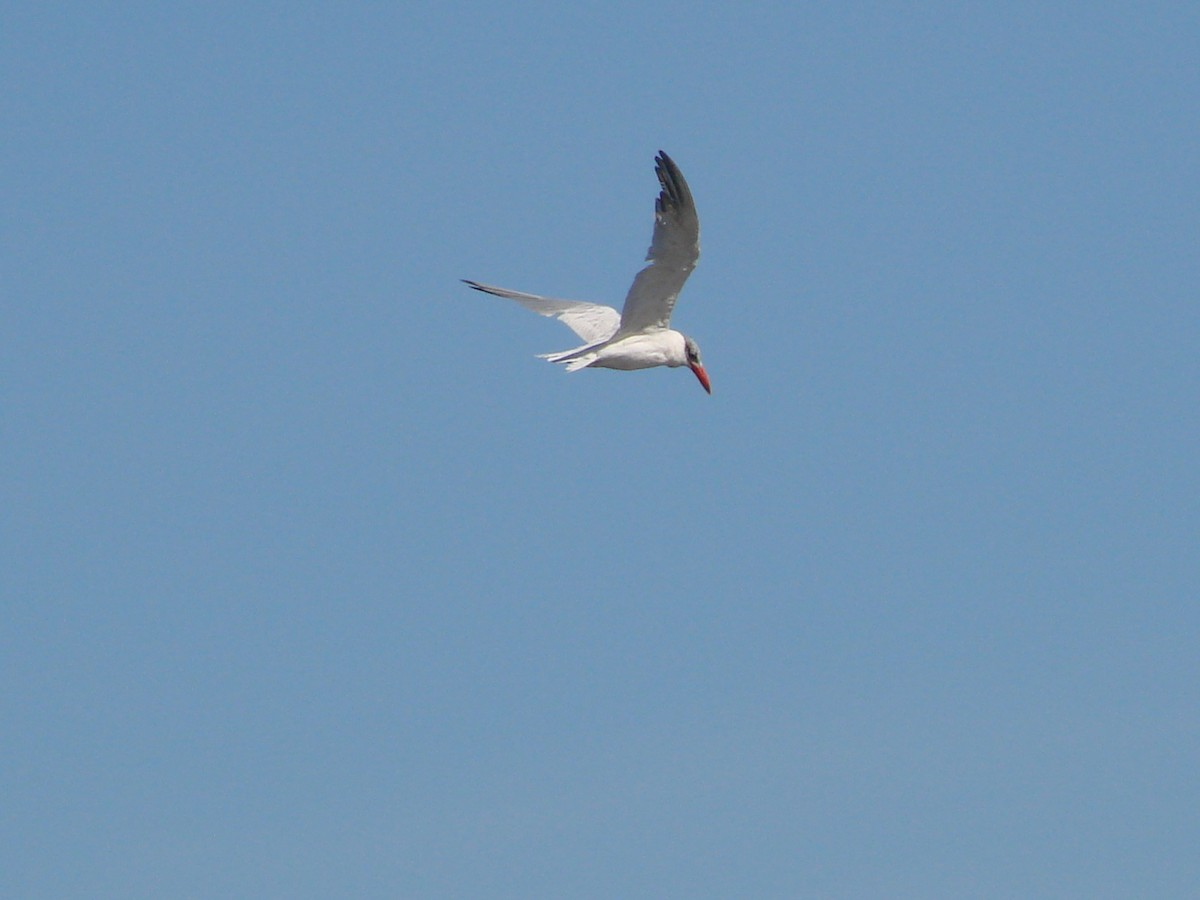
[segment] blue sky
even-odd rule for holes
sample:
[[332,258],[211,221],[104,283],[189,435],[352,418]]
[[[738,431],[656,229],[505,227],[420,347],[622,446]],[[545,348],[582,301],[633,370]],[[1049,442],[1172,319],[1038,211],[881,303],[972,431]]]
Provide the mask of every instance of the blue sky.
[[[16,897],[1188,897],[1200,890],[1199,420],[1200,16],[1193,4],[448,4],[5,4],[0,14],[4,462],[0,893]],[[703,254],[673,320],[704,348],[713,397],[685,370],[563,373],[533,355],[574,345],[566,328],[461,285],[460,278],[619,305],[649,243],[659,148],[686,173],[701,213]]]

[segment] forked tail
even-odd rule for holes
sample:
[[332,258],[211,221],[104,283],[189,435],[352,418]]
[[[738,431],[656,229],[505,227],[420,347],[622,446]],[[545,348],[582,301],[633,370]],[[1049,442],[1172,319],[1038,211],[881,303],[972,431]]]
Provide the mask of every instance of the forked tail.
[[553,363],[564,364],[568,373],[589,366],[597,357],[596,344],[588,344],[571,350],[543,354],[539,354],[538,357]]

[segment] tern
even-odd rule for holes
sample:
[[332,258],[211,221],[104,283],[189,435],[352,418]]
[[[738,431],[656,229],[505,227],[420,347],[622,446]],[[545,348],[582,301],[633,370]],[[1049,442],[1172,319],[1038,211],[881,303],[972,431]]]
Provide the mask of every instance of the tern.
[[712,387],[695,341],[668,326],[677,297],[699,257],[699,221],[692,195],[679,167],[661,150],[656,157],[656,173],[662,189],[655,205],[655,222],[652,240],[646,259],[650,263],[637,274],[619,313],[614,307],[590,302],[560,299],[519,292],[464,279],[464,283],[477,290],[513,300],[541,315],[559,319],[586,343],[574,349],[539,356],[551,362],[564,364],[568,372],[590,367],[629,370],[662,366],[675,367],[688,366],[709,395]]

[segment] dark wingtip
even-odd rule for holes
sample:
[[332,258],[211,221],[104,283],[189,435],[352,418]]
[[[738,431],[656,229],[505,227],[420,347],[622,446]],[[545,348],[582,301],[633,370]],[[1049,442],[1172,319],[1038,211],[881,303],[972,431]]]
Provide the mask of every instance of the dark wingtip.
[[662,196],[666,198],[672,206],[677,206],[685,202],[688,195],[682,176],[677,166],[668,154],[660,149],[655,159],[656,163],[656,174],[662,188]]

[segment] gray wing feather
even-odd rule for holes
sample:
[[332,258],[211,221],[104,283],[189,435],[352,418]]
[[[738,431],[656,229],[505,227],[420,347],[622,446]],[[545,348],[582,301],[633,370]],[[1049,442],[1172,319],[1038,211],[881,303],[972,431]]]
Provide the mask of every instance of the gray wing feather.
[[630,333],[667,328],[678,295],[699,257],[699,221],[692,194],[680,170],[667,154],[661,151],[656,158],[656,172],[662,190],[656,202],[653,238],[646,258],[651,263],[637,274],[628,294],[621,315],[619,332]]
[[613,307],[587,302],[552,298],[510,290],[463,279],[464,283],[477,290],[516,301],[526,308],[544,316],[556,318],[565,324],[582,339],[589,344],[606,340],[616,332],[621,322],[620,314]]

